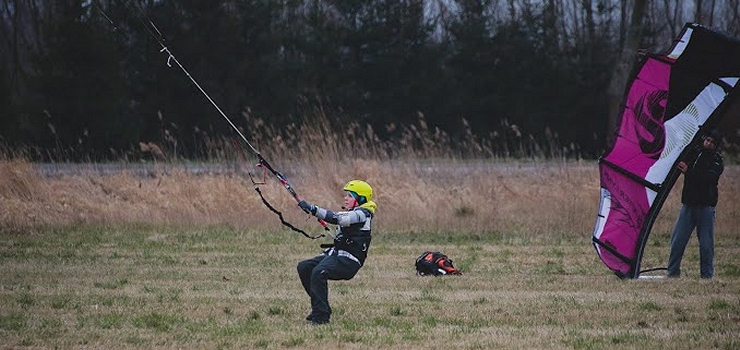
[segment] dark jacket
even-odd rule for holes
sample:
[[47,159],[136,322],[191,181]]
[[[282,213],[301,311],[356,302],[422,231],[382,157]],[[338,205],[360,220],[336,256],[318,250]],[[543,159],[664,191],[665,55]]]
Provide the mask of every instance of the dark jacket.
[[718,180],[724,169],[723,158],[719,152],[711,150],[704,149],[698,155],[693,163],[689,163],[689,166],[685,174],[682,196],[682,203],[686,205],[695,206],[716,206],[718,199]]
[[351,226],[342,228],[337,233],[334,240],[335,248],[347,251],[358,259],[359,259],[361,265],[364,265],[367,255],[371,240],[371,231],[366,223],[368,221],[372,218],[372,213],[364,209],[357,209],[364,211],[367,216],[367,221],[365,222],[353,224]]
[[335,249],[344,251],[349,253],[357,259],[360,265],[364,264],[371,241],[371,222],[374,215],[370,210],[361,207],[357,207],[349,211],[335,212],[318,207],[316,216],[324,220],[329,223],[338,225],[333,244]]

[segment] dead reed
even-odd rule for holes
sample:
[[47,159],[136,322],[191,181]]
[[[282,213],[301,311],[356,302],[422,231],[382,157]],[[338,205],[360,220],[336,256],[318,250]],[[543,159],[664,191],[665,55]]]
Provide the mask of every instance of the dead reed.
[[[381,139],[370,126],[352,122],[341,123],[342,115],[330,119],[320,110],[314,110],[315,118],[278,130],[246,111],[242,115],[249,129],[242,131],[267,160],[289,179],[301,196],[322,206],[339,209],[342,185],[352,178],[364,179],[374,186],[379,210],[378,228],[389,231],[486,232],[519,232],[533,234],[556,232],[587,236],[593,227],[598,199],[598,176],[596,161],[579,159],[576,146],[559,147],[556,134],[538,143],[514,125],[502,122],[501,132],[483,137],[476,135],[463,119],[463,137],[453,137],[429,125],[421,113],[415,126],[386,126],[393,138]],[[256,161],[251,151],[231,138],[212,136],[198,129],[194,138],[200,140],[205,156],[196,162],[179,159],[174,148],[178,144],[162,120],[164,138],[159,146],[153,142],[142,142],[136,153],[131,153],[120,159],[121,171],[110,175],[87,172],[64,174],[39,174],[28,160],[30,150],[4,150],[0,159],[0,226],[6,230],[23,230],[37,226],[83,224],[132,224],[229,225],[271,230],[280,228],[279,223],[261,203],[246,172],[260,178],[260,170],[251,165]],[[736,166],[729,165],[721,182],[721,196],[718,213],[718,231],[728,231],[737,226],[740,208],[732,199],[740,192]],[[287,218],[310,229],[319,229],[297,209],[293,200],[276,180],[268,175],[267,184],[259,186],[269,200],[285,213]],[[678,195],[671,195],[663,211],[667,219],[657,221],[655,232],[668,232],[678,206]],[[187,172],[188,164],[227,165],[235,171],[209,174]],[[146,175],[127,170],[143,164],[149,168]]]
[[[335,209],[341,204],[341,187],[347,180],[355,178],[365,179],[374,186],[379,207],[377,226],[380,231],[433,232],[517,232],[531,234],[565,233],[587,237],[593,228],[598,202],[598,172],[594,163],[463,161],[443,160],[396,161],[364,160],[302,162],[281,164],[286,175],[301,196],[322,206]],[[270,230],[280,229],[279,221],[263,206],[248,177],[243,174],[192,174],[176,170],[152,174],[146,177],[126,172],[111,175],[83,174],[47,177],[37,173],[32,164],[18,160],[0,162],[0,226],[5,230],[27,230],[37,226],[84,224],[136,224],[224,225]],[[718,234],[727,233],[739,226],[740,208],[734,200],[740,190],[740,168],[729,165],[720,184],[721,195],[717,217]],[[297,208],[292,198],[275,179],[268,177],[265,185],[259,186],[265,195],[291,221],[309,230],[320,229]],[[678,194],[674,193],[667,202],[653,232],[668,232],[679,206]]]

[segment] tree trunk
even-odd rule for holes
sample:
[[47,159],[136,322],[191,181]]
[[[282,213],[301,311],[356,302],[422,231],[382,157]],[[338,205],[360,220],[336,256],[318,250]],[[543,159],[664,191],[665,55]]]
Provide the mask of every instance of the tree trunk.
[[703,24],[702,8],[702,0],[697,0],[695,10],[695,22],[701,24]]
[[639,37],[642,30],[642,22],[647,4],[647,0],[635,0],[633,11],[622,51],[614,69],[607,92],[608,114],[608,118],[606,128],[606,145],[610,146],[614,140],[616,133],[617,121],[622,109],[622,102],[628,79],[632,69],[636,52],[640,41]]

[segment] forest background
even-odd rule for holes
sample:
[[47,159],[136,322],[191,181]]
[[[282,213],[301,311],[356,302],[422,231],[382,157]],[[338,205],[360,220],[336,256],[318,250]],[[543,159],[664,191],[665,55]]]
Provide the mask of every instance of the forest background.
[[[33,161],[75,161],[137,160],[153,146],[166,159],[212,159],[219,145],[229,145],[234,135],[215,110],[177,67],[168,68],[168,57],[146,29],[148,19],[161,31],[161,39],[223,110],[249,135],[260,135],[267,140],[300,138],[296,125],[328,122],[336,131],[358,128],[380,141],[397,140],[421,127],[447,141],[455,157],[546,157],[595,158],[603,152],[636,50],[662,51],[668,48],[686,21],[696,22],[737,37],[740,33],[739,0],[714,1],[496,0],[380,0],[376,1],[262,0],[224,1],[4,0],[0,9],[0,148],[7,158],[20,155]],[[737,136],[733,125],[726,134],[730,145]],[[472,148],[463,139],[483,146]]]

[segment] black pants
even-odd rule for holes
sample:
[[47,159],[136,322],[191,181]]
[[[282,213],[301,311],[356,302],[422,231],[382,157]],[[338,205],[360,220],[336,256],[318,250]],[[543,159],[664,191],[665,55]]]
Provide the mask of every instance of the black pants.
[[310,296],[312,309],[309,319],[315,322],[328,322],[330,317],[331,311],[328,300],[328,280],[348,280],[354,277],[361,266],[356,262],[348,258],[336,256],[335,253],[332,255],[320,255],[313,258],[299,262],[297,266],[297,270],[302,284],[306,292]]

